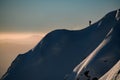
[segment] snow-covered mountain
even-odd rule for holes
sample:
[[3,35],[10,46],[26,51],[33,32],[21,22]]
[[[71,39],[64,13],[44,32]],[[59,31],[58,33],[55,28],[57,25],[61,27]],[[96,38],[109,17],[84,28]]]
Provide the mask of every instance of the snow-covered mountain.
[[[3,75],[2,80],[98,80],[100,77],[100,80],[108,80],[104,78],[104,76],[108,76],[111,71],[111,67],[113,72],[113,67],[115,64],[120,65],[116,63],[120,60],[120,12],[118,9],[117,11],[113,11],[104,16],[102,19],[84,29],[80,30],[73,31],[65,30],[56,30],[49,33],[40,41],[36,47],[27,52],[28,53],[18,55],[17,57],[12,63],[7,72]],[[118,80],[120,79],[115,78]]]

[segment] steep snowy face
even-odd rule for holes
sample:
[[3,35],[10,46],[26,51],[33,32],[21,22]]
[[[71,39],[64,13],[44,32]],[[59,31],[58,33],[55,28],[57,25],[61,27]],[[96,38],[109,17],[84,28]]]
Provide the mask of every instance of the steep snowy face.
[[[85,79],[93,80],[95,79],[96,80],[98,79],[114,66],[117,62],[118,61],[120,60],[120,36],[119,38],[120,32],[120,21],[118,20],[115,26],[112,28],[111,29],[108,33],[104,39],[95,50],[92,50],[94,51],[79,64],[74,68],[73,72],[68,79],[69,80],[87,80]],[[101,79],[105,80],[111,80],[113,79],[108,76],[113,75],[115,75],[115,73],[111,74],[110,73],[107,77],[107,79],[102,79],[104,78],[100,79],[103,80]],[[118,14],[118,13],[119,12],[115,13]],[[120,74],[119,72],[118,76]],[[113,80],[115,80],[114,78]]]
[[[18,55],[16,59],[14,60],[6,73],[2,78],[2,80],[49,80],[47,79],[54,80],[62,80],[64,79],[65,75],[71,73],[74,68],[74,67],[80,63],[80,66],[73,72],[71,76],[72,76],[71,80],[73,80],[77,77],[80,77],[82,74],[81,80],[89,79],[88,78],[89,76],[89,71],[87,70],[92,70],[90,73],[93,71],[93,77],[100,77],[112,67],[116,62],[119,58],[120,52],[119,53],[120,47],[119,43],[120,41],[119,34],[120,32],[118,31],[120,28],[119,29],[120,23],[118,19],[117,21],[116,12],[118,11],[114,11],[109,13],[99,21],[86,28],[82,30],[73,31],[63,30],[56,30],[49,33],[40,41],[36,47],[27,52],[28,53]],[[84,77],[84,72],[85,72],[88,77]],[[105,69],[100,65],[106,66]],[[65,78],[66,80],[68,77]]]

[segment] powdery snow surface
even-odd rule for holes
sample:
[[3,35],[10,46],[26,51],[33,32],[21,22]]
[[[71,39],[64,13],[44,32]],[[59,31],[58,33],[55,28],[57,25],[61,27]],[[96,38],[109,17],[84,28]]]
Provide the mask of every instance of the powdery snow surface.
[[119,20],[120,11],[116,10],[109,13],[102,18],[102,19],[95,23],[84,29],[75,31],[63,30],[56,30],[49,33],[40,41],[37,46],[24,54],[21,54],[17,56],[17,57],[12,63],[7,72],[3,75],[2,80],[99,80],[97,79],[104,80],[119,80],[120,76],[120,61],[119,63],[120,57],[120,18]]
[[[89,56],[81,63],[72,71],[77,72],[77,75],[75,76],[76,80],[79,78],[79,79],[83,77],[79,77],[81,76],[80,75],[83,69],[85,72],[85,70],[87,66],[88,64],[89,66],[89,63],[93,60],[91,59],[95,59],[94,58],[97,54],[109,41],[109,39],[106,39],[102,42],[101,43]],[[88,73],[88,79],[90,75]],[[87,70],[86,69],[86,71],[87,71]],[[89,72],[90,72],[90,71],[89,70]],[[84,79],[85,78],[83,78],[83,79]]]
[[120,80],[120,59],[108,72],[99,79],[100,80]]

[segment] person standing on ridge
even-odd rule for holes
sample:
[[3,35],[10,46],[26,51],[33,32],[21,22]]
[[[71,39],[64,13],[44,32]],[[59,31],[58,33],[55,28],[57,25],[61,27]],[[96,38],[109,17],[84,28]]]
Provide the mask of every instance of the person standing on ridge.
[[90,19],[89,22],[89,27],[91,25],[92,21]]

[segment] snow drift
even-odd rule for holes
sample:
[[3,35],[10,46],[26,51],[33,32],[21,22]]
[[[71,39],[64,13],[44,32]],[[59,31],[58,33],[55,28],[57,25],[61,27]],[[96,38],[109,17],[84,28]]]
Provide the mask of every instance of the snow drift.
[[49,33],[40,41],[36,47],[27,52],[28,53],[18,55],[17,57],[12,63],[7,72],[3,75],[2,80],[88,80],[86,79],[92,80],[96,80],[100,78],[100,80],[108,80],[105,78],[109,75],[110,75],[108,71],[112,68],[112,72],[114,68],[115,63],[118,67],[120,64],[117,63],[119,61],[120,57],[120,36],[119,38],[120,32],[120,12],[118,9],[117,11],[113,11],[104,16],[102,19],[84,29],[80,30],[73,31],[65,30],[56,30]]

